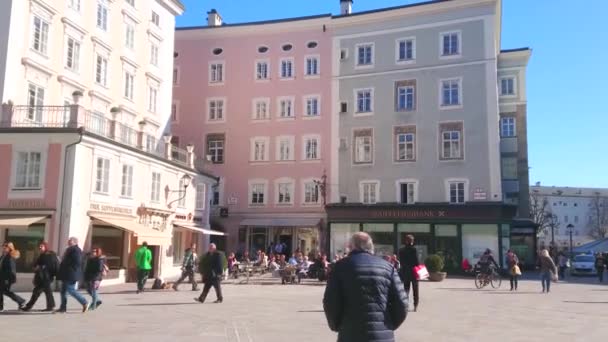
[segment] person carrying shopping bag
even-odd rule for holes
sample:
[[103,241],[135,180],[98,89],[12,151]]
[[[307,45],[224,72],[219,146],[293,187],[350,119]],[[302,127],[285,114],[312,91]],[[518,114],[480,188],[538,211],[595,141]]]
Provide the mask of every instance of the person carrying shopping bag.
[[518,285],[518,279],[521,275],[521,271],[519,267],[519,260],[517,255],[513,251],[509,249],[507,253],[507,262],[509,267],[510,281],[510,291],[517,291]]

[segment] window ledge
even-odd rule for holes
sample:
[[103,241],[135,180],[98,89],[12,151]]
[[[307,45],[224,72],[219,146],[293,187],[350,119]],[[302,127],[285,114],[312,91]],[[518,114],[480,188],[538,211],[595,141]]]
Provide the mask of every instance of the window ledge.
[[320,163],[322,161],[319,157],[319,159],[305,159],[300,162],[304,163]]
[[411,59],[409,60],[397,60],[396,63],[398,65],[409,65],[417,63],[415,59]]
[[272,120],[269,118],[267,119],[252,119],[252,122],[255,123],[264,123],[269,122]]
[[284,122],[295,121],[295,116],[291,116],[293,117],[281,117],[277,118],[277,121],[280,122]]
[[[211,86],[224,86],[225,84],[225,82],[209,82],[208,85]],[[174,85],[177,86],[179,85]]]
[[10,191],[23,193],[28,192],[38,192],[42,190],[42,188],[17,188],[15,187],[11,189],[12,190]]
[[440,105],[440,110],[449,110],[462,109],[463,107],[463,105],[462,104],[450,105],[442,105],[444,104]]
[[462,54],[460,53],[458,54],[443,55],[443,54],[439,56],[440,59],[445,60],[461,58],[462,56]]
[[301,118],[304,120],[314,120],[321,119],[321,115],[320,114],[318,115],[312,115],[310,116],[306,115]]
[[304,78],[305,80],[318,79],[320,78],[320,75],[318,74],[313,74],[309,75],[305,75]]
[[368,112],[356,112],[352,115],[355,117],[364,117],[373,116],[374,114],[374,112],[372,111]]

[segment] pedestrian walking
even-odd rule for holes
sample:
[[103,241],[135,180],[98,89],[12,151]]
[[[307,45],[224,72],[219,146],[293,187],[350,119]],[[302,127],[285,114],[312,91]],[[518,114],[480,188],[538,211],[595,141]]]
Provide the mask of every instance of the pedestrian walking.
[[414,235],[407,235],[405,239],[405,245],[399,251],[399,260],[401,264],[401,267],[399,275],[404,284],[404,289],[409,299],[410,287],[413,289],[414,312],[416,313],[419,302],[419,282],[416,276],[414,268],[419,265],[417,250],[414,246]]
[[103,303],[97,293],[104,275],[108,273],[108,268],[106,264],[106,259],[102,252],[101,248],[93,248],[89,257],[87,260],[84,273],[84,278],[86,286],[87,292],[91,297],[91,301],[90,310],[95,310]]
[[149,273],[151,269],[152,254],[148,246],[147,242],[144,241],[141,247],[136,251],[135,255],[135,259],[137,271],[137,289],[136,293],[138,294],[144,291],[145,284],[149,276]]
[[376,341],[391,342],[395,341],[394,332],[405,320],[408,306],[407,297],[397,271],[390,263],[373,255],[373,241],[367,233],[359,232],[353,235],[351,239],[351,247],[352,251],[349,256],[339,261],[334,265],[326,287],[323,302],[324,310],[329,327],[333,331],[338,332],[338,342],[365,342]]
[[77,300],[81,304],[83,313],[88,312],[89,304],[83,296],[77,291],[77,282],[81,280],[83,275],[82,268],[82,251],[78,245],[78,239],[75,237],[70,237],[68,241],[68,246],[65,251],[59,267],[58,279],[62,281],[61,290],[61,302],[60,307],[55,313],[65,313],[67,310],[67,296],[68,294]]
[[211,243],[209,246],[209,250],[201,262],[201,271],[202,271],[204,287],[202,292],[199,297],[194,300],[203,304],[211,287],[214,287],[217,299],[215,303],[223,303],[223,297],[221,287],[221,283],[224,267],[224,256],[218,252],[215,244]]
[[185,250],[185,251],[181,269],[182,273],[180,277],[177,281],[172,288],[176,291],[178,291],[178,287],[188,276],[189,281],[192,285],[192,291],[197,291],[198,288],[194,273],[195,269],[198,259],[196,253],[196,244],[192,242],[191,247]]
[[606,266],[606,261],[604,257],[601,253],[597,253],[595,257],[595,266],[597,273],[598,278],[600,283],[603,282],[603,278],[604,270]]
[[559,278],[565,280],[565,272],[568,267],[568,259],[564,252],[560,252],[558,256],[559,276]]
[[16,261],[20,256],[20,252],[16,250],[13,243],[8,242],[3,245],[2,255],[0,257],[0,312],[4,311],[4,295],[10,298],[18,304],[19,310],[23,307],[26,301],[11,290],[12,285],[16,282]]
[[56,253],[50,250],[47,242],[41,242],[38,247],[39,247],[40,254],[35,264],[34,271],[34,288],[30,299],[23,309],[23,311],[30,311],[33,307],[41,294],[44,292],[46,299],[46,308],[42,311],[51,312],[55,309],[55,301],[53,295],[52,284],[59,270],[59,259]]
[[550,286],[552,281],[556,281],[558,279],[557,268],[553,260],[550,256],[549,251],[545,249],[542,249],[540,255],[539,259],[540,265],[540,270],[542,286],[542,292],[548,294],[550,291]]
[[521,274],[521,271],[519,267],[519,260],[517,255],[513,251],[509,249],[507,252],[507,263],[509,268],[510,280],[510,291],[517,291],[518,285],[518,279]]

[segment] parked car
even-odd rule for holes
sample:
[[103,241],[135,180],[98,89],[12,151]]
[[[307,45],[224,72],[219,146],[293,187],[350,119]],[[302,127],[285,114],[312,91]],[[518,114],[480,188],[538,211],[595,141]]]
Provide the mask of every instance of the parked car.
[[595,257],[592,255],[578,255],[574,257],[574,258],[571,264],[570,275],[597,275],[597,271],[595,267]]

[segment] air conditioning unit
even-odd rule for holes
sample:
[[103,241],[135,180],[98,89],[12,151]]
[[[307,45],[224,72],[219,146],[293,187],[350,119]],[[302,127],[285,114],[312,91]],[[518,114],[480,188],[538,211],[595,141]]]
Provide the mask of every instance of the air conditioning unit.
[[339,149],[342,150],[347,150],[348,148],[348,143],[347,138],[341,138],[340,141]]
[[343,61],[347,60],[348,58],[348,49],[341,49],[340,54],[340,60]]
[[340,105],[340,113],[342,113],[340,114],[347,113],[348,109],[348,105],[347,102],[341,102]]

